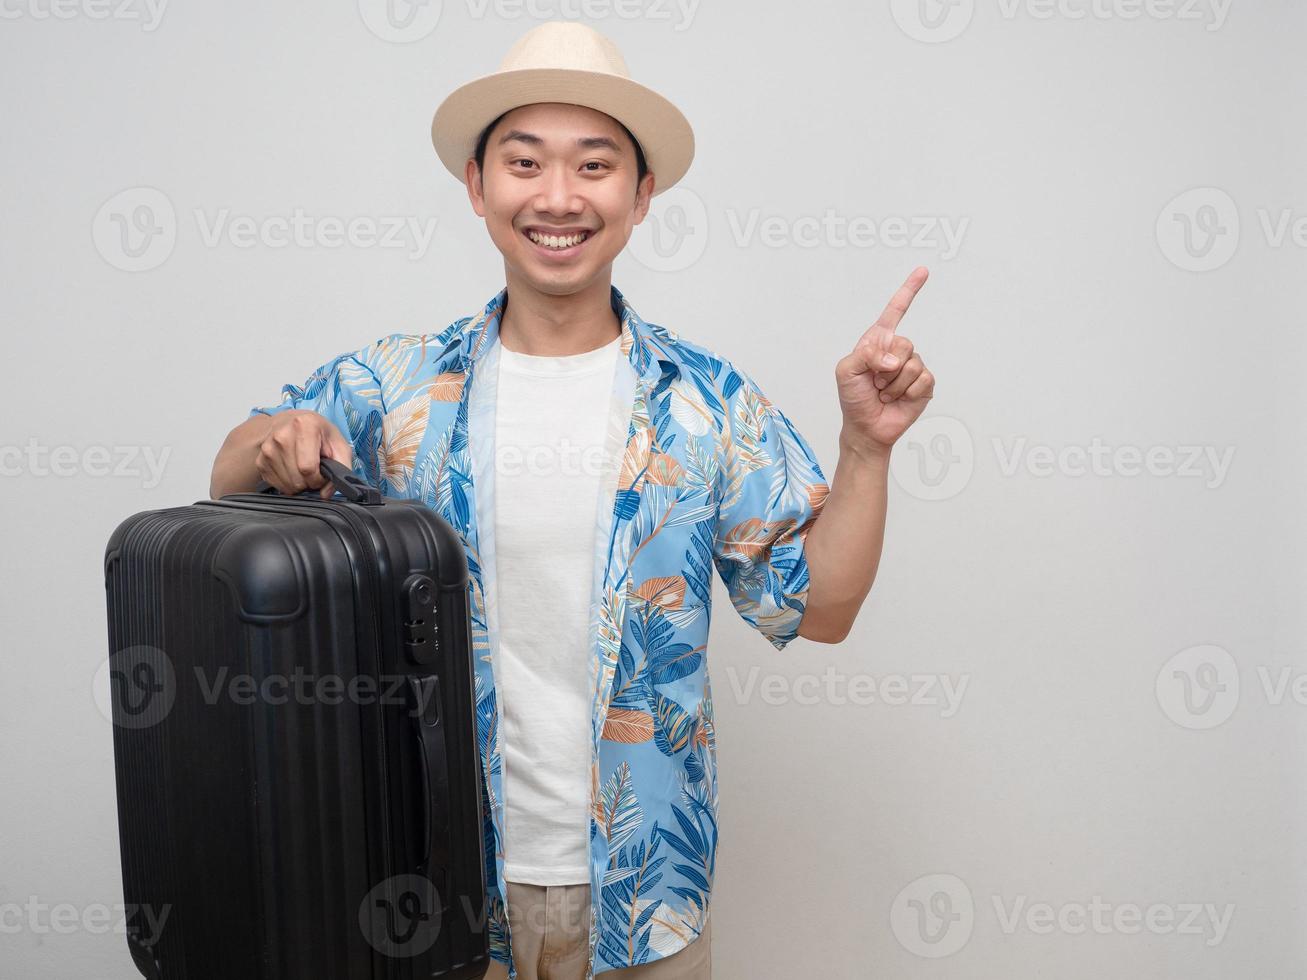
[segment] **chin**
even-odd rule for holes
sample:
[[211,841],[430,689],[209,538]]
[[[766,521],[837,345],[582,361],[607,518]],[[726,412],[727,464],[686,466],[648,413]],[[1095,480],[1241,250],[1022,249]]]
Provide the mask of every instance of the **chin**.
[[557,275],[550,277],[542,277],[535,275],[527,275],[526,277],[537,291],[545,295],[564,296],[578,292],[590,281],[590,277],[571,273]]
[[553,269],[542,269],[528,259],[526,262],[513,263],[512,268],[518,277],[530,283],[534,289],[544,294],[562,296],[577,292],[594,281],[603,272],[604,265],[596,266],[589,262],[582,266]]

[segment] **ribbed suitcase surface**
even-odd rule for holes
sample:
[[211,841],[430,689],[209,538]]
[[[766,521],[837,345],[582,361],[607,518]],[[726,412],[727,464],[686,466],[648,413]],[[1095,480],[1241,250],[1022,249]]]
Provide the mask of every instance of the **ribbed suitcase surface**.
[[484,800],[475,724],[466,558],[456,532],[421,502],[388,500],[372,504],[259,494],[239,495],[131,516],[114,531],[105,558],[115,762],[129,950],[142,975],[163,980],[396,980],[482,977],[489,963],[485,910]]

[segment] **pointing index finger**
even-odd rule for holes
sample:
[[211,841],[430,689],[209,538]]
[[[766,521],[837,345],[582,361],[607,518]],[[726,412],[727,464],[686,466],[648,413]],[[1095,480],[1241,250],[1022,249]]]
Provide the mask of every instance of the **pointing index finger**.
[[914,270],[896,292],[879,318],[878,323],[893,332],[922,286],[928,278],[928,270],[923,265]]
[[895,329],[929,275],[927,267],[918,266],[909,276],[891,298],[885,309],[865,335],[866,339],[879,341],[880,345],[887,350],[893,337]]

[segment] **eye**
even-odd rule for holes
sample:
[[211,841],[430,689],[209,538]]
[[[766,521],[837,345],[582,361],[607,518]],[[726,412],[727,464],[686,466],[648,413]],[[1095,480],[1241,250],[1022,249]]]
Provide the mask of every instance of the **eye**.
[[515,158],[517,159],[509,160],[510,164],[515,163],[534,163],[528,158]]
[[[590,161],[582,166],[589,167],[593,165],[607,168],[610,166],[606,163],[601,161]],[[594,170],[589,172],[595,172]]]

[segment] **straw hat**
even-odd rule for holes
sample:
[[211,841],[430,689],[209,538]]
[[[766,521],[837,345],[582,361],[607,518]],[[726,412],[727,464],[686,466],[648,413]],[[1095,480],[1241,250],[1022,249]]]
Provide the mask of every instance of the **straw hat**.
[[550,21],[531,29],[512,46],[497,71],[464,84],[447,96],[437,109],[432,122],[432,140],[441,162],[462,183],[466,161],[474,156],[478,137],[489,123],[508,110],[531,103],[556,102],[586,106],[612,116],[628,128],[635,137],[655,178],[654,196],[674,185],[687,171],[694,155],[694,137],[689,123],[676,106],[656,92],[631,80],[624,58],[612,40],[585,25],[570,21]]

